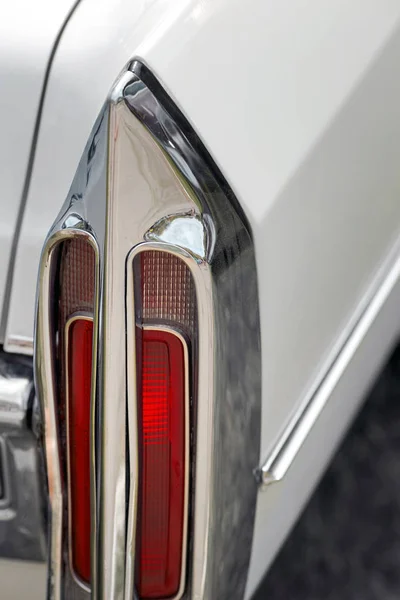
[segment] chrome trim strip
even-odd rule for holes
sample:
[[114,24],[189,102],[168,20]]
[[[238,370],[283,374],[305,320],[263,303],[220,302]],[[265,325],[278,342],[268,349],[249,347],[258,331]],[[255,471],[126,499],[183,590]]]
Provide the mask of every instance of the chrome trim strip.
[[255,473],[260,485],[260,489],[265,490],[271,484],[282,480],[294,462],[299,451],[329,400],[331,395],[357,351],[395,286],[400,279],[400,258],[397,254],[395,263],[378,289],[349,333],[347,339],[341,347],[333,363],[323,378],[318,387],[311,397],[306,399],[298,414],[291,420],[277,444],[260,469]]
[[8,335],[6,339],[4,344],[4,348],[7,352],[12,353],[17,353],[29,355],[33,354],[34,343],[33,338],[27,336],[15,335]]
[[[10,503],[10,491],[9,470],[8,461],[6,451],[6,446],[4,438],[0,436],[0,465],[1,477],[2,493],[0,497],[0,521],[5,520],[2,517],[3,510],[8,508]],[[2,554],[0,551],[0,557]]]
[[[67,446],[66,450],[67,474],[67,483],[68,505],[70,508],[71,504],[71,491],[70,456],[70,437],[69,414],[70,410],[69,391],[69,332],[71,325],[77,321],[82,320],[93,322],[93,318],[91,315],[84,313],[78,313],[71,316],[67,321],[65,325],[65,388],[66,410],[66,428]],[[71,548],[72,544],[72,524],[71,519],[72,515],[70,509],[68,512],[68,554],[69,566],[71,574],[74,580],[82,589],[88,593],[90,593],[91,587],[81,580],[74,570],[72,560],[72,552]]]
[[[62,577],[63,563],[63,525],[64,503],[60,463],[58,427],[56,409],[56,388],[54,368],[54,351],[52,343],[54,336],[54,325],[52,299],[50,295],[52,288],[55,264],[54,263],[55,251],[61,242],[66,241],[78,236],[82,237],[93,247],[96,259],[95,298],[95,321],[97,316],[98,306],[98,268],[99,262],[97,241],[86,227],[86,223],[75,215],[74,219],[65,220],[62,228],[54,227],[50,232],[43,250],[39,270],[37,310],[35,328],[35,385],[41,406],[44,429],[44,444],[46,459],[50,515],[49,516],[50,527],[48,561],[48,582],[47,597],[53,600],[61,600],[64,594]],[[95,409],[95,386],[92,382],[92,413],[91,417],[92,457],[91,471],[93,480],[95,479],[94,447]],[[95,516],[95,498],[91,497],[92,509],[92,569],[95,564],[97,523]],[[93,374],[96,370],[97,336],[94,332],[93,351]]]
[[125,579],[124,600],[134,599],[134,586],[136,534],[139,471],[138,456],[137,393],[137,372],[136,365],[137,361],[136,336],[135,300],[134,283],[133,258],[128,258],[126,269],[126,305],[125,309],[126,321],[126,377],[127,383],[126,404],[129,447],[129,480],[128,503],[126,531],[126,546]]
[[197,433],[197,455],[202,457],[196,462],[193,555],[191,574],[191,596],[197,598],[239,598],[243,596],[251,548],[257,491],[252,472],[259,459],[261,395],[261,376],[258,298],[254,252],[247,222],[232,192],[192,128],[148,70],[137,62],[131,66],[137,78],[123,90],[127,106],[149,132],[164,156],[184,195],[188,206],[183,212],[172,208],[161,219],[152,214],[153,224],[145,230],[144,240],[163,243],[179,248],[194,276],[198,299],[199,335],[203,334],[203,342],[199,339],[199,368],[208,374],[199,377]]
[[39,278],[39,285],[42,289],[42,301],[38,308],[36,327],[36,378],[35,382],[38,395],[41,403],[44,422],[46,460],[50,510],[49,519],[50,526],[49,551],[48,595],[55,600],[61,600],[62,535],[62,525],[63,503],[57,425],[54,400],[54,389],[55,381],[53,369],[53,360],[50,342],[52,330],[50,326],[51,320],[48,294],[50,287],[50,280],[53,252],[58,240],[49,240],[42,255]]

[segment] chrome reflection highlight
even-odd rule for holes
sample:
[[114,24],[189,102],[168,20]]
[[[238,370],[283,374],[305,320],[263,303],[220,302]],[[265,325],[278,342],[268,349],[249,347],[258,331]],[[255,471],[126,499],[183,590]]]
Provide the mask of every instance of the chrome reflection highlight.
[[150,229],[143,237],[148,241],[158,241],[177,245],[190,251],[194,258],[201,260],[205,260],[207,253],[207,249],[206,245],[209,238],[211,237],[206,230],[205,224],[199,216],[190,214],[188,215],[175,215],[163,218]]

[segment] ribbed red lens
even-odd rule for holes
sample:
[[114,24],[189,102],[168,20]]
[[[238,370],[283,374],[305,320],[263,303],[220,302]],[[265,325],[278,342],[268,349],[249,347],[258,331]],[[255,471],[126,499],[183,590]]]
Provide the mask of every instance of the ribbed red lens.
[[90,579],[90,533],[91,529],[90,518],[90,409],[91,387],[93,322],[88,319],[79,317],[71,320],[68,329],[68,395],[67,400],[68,406],[69,471],[70,517],[70,537],[72,566],[74,571],[79,578],[88,583]]
[[185,356],[183,342],[176,335],[164,330],[144,329],[142,333],[141,379],[139,385],[139,457],[140,483],[136,570],[137,574],[137,590],[140,598],[164,598],[176,595],[180,586],[182,563],[182,551],[185,517],[184,513],[185,493],[185,403]]

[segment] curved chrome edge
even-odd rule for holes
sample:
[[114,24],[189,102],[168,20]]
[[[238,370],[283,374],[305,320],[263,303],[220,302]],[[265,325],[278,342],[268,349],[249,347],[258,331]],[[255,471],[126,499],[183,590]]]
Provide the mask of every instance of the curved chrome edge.
[[126,378],[127,382],[126,397],[126,404],[128,435],[129,445],[128,449],[129,457],[129,481],[126,535],[125,583],[124,596],[126,600],[134,598],[134,587],[136,532],[139,469],[138,457],[137,392],[137,371],[136,367],[137,361],[136,334],[135,302],[134,285],[133,258],[129,255],[127,260],[126,273],[126,304],[125,308],[126,328]]
[[379,288],[372,297],[364,311],[352,328],[330,367],[319,384],[312,396],[306,399],[299,411],[290,422],[273,450],[260,469],[256,470],[256,477],[259,482],[261,491],[267,489],[270,484],[278,482],[283,479],[295,460],[298,453],[328,402],[333,391],[342,377],[353,358],[362,344],[365,337],[390,295],[396,284],[400,279],[400,259],[397,255],[397,259],[384,280],[379,282]]
[[[2,486],[0,501],[0,518],[3,510],[9,508],[10,502],[10,489],[9,472],[7,456],[5,441],[3,437],[0,437],[0,458],[1,480],[1,488]],[[0,550],[0,557],[2,554]]]
[[[48,591],[47,595],[50,600],[56,600],[78,594],[84,599],[89,594],[77,585],[67,570],[64,577],[62,570],[62,549],[63,491],[60,478],[57,423],[54,411],[54,374],[52,368],[50,337],[51,331],[51,256],[57,242],[83,234],[95,250],[96,264],[91,416],[91,508],[92,519],[91,538],[91,598],[96,599],[122,598],[125,578],[125,448],[121,445],[125,440],[125,384],[123,372],[125,362],[124,353],[124,306],[125,286],[121,294],[122,307],[114,312],[108,308],[113,292],[112,270],[113,260],[107,260],[109,250],[108,199],[109,120],[111,100],[104,106],[95,124],[83,154],[70,190],[58,216],[49,233],[41,258],[38,282],[35,334],[35,370],[36,384],[44,416],[44,432],[51,515]],[[131,76],[125,72],[120,81],[129,80]],[[120,270],[124,274],[125,257]],[[117,364],[109,364],[118,356]],[[115,317],[115,327],[111,317]]]
[[[54,351],[52,344],[54,326],[50,294],[53,275],[55,251],[60,243],[78,237],[83,237],[94,249],[96,260],[96,290],[98,290],[98,272],[99,260],[96,240],[90,231],[86,230],[86,222],[77,218],[70,222],[71,228],[64,222],[64,228],[52,227],[43,250],[39,269],[35,331],[34,368],[35,385],[41,407],[43,422],[49,501],[49,521],[50,527],[48,561],[48,598],[52,600],[62,600],[63,594],[62,572],[64,504],[64,499],[60,463],[58,426],[55,399],[56,389],[54,369]],[[92,385],[92,394],[91,437],[95,439],[95,424],[94,405],[95,389]],[[92,540],[96,538],[95,498],[91,498],[92,510]],[[92,478],[95,477],[94,446],[92,442],[92,463],[91,468]],[[94,358],[98,338],[94,335]],[[92,550],[95,554],[96,544],[92,541]],[[88,592],[78,583],[83,592]],[[98,304],[96,291],[95,306]],[[92,556],[92,563],[96,564]]]
[[49,493],[49,521],[50,525],[49,550],[48,596],[57,600],[61,600],[61,568],[62,546],[62,524],[63,502],[59,454],[57,425],[54,404],[54,379],[52,355],[50,345],[50,309],[48,297],[53,251],[58,241],[49,239],[42,254],[39,278],[39,283],[43,300],[39,305],[36,319],[35,374],[35,385],[41,405],[44,422],[44,443],[46,458],[48,489]]

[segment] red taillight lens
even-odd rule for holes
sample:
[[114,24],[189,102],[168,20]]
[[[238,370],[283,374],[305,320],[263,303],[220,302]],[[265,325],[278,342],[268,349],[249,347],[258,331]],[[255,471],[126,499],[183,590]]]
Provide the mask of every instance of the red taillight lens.
[[185,473],[187,457],[185,455],[185,386],[186,374],[184,345],[179,337],[169,331],[145,329],[142,334],[142,369],[139,393],[139,421],[142,423],[139,448],[140,478],[140,491],[137,552],[137,587],[140,598],[164,598],[176,595],[180,586],[182,563],[182,545],[185,521]]
[[181,258],[165,251],[145,250],[135,258],[136,348],[137,371],[139,478],[136,538],[136,592],[140,599],[182,598],[185,583],[188,518],[189,474],[194,450],[190,445],[190,427],[195,399],[197,331],[197,308],[194,283],[190,270]]
[[67,377],[68,385],[67,402],[68,426],[69,480],[70,510],[69,520],[72,568],[79,578],[88,583],[90,579],[90,533],[91,529],[90,512],[90,412],[93,324],[92,320],[82,317],[72,318],[67,325],[68,329],[67,336]]
[[95,252],[91,244],[80,235],[62,242],[59,249],[58,272],[58,296],[55,311],[57,318],[57,333],[55,337],[57,380],[58,384],[56,409],[60,438],[60,455],[64,486],[65,521],[62,529],[68,534],[63,536],[63,555],[65,572],[75,588],[87,587],[91,580],[91,466],[90,435],[94,305],[95,289]]

